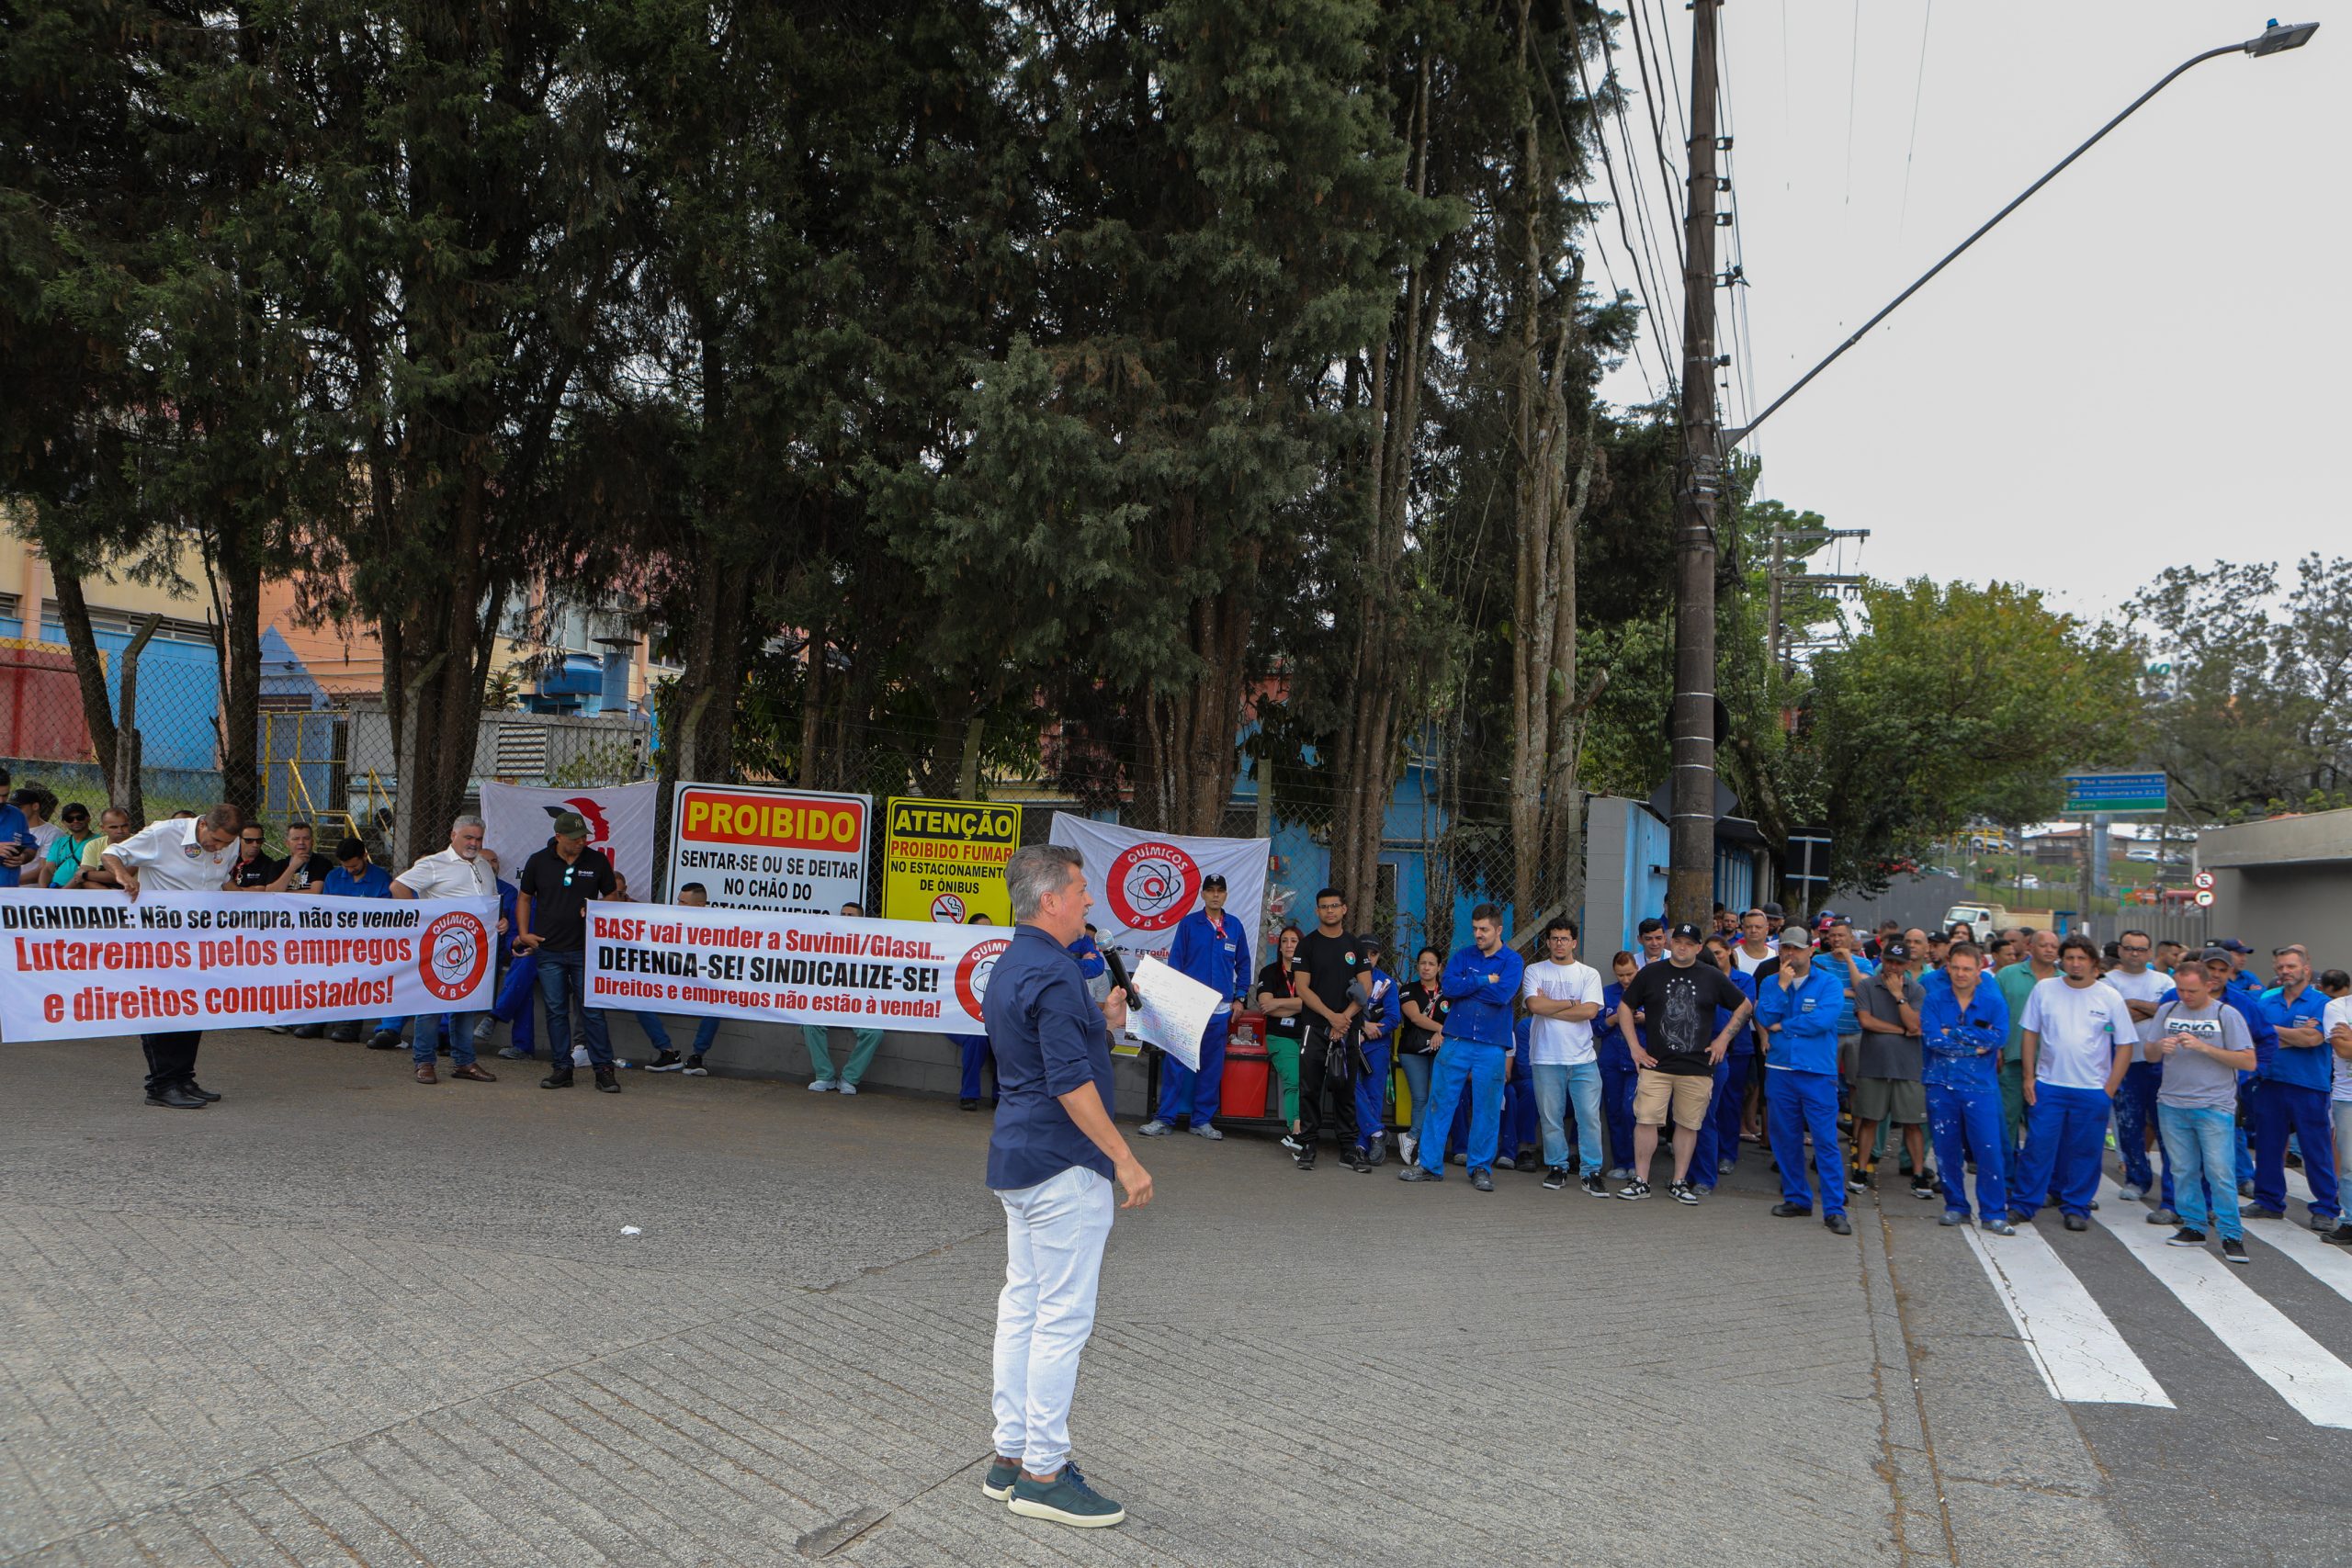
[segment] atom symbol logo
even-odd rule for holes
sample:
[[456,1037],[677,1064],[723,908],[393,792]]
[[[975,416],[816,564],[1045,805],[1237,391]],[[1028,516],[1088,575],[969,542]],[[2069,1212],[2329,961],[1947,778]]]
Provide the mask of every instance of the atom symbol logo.
[[487,931],[480,918],[469,912],[454,911],[433,920],[424,931],[419,964],[420,976],[426,989],[443,1001],[458,1001],[471,995],[488,965],[491,949]]
[[988,985],[998,958],[1010,945],[1009,938],[991,938],[976,943],[967,952],[958,965],[955,978],[957,999],[975,1021],[983,1018],[983,1006]]
[[1191,854],[1167,842],[1148,841],[1128,848],[1113,862],[1107,876],[1106,895],[1113,913],[1130,930],[1150,931],[1167,929],[1180,921],[1198,896],[1202,873]]

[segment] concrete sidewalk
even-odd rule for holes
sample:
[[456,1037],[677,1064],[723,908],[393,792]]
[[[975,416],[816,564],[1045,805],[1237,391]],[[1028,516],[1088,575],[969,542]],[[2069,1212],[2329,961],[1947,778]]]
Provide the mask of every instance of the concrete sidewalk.
[[135,1041],[0,1046],[0,1243],[10,1264],[0,1285],[0,1561],[11,1563],[1043,1563],[1779,1564],[2149,1561],[2111,1517],[2103,1469],[2032,1372],[1958,1237],[1902,1190],[1856,1206],[1857,1238],[1764,1213],[1775,1195],[1751,1168],[1702,1207],[1596,1201],[1505,1172],[1489,1196],[1458,1179],[1419,1190],[1330,1162],[1306,1176],[1258,1140],[1141,1142],[1161,1197],[1115,1228],[1073,1426],[1081,1464],[1134,1517],[1121,1529],[1079,1533],[1014,1517],[979,1495],[1001,1217],[980,1180],[987,1118],[899,1095],[814,1096],[793,1085],[625,1074],[622,1096],[539,1091],[533,1064],[495,1062],[502,1083],[415,1086],[401,1055],[267,1034],[208,1038],[202,1077],[230,1098],[202,1113],[144,1108]]

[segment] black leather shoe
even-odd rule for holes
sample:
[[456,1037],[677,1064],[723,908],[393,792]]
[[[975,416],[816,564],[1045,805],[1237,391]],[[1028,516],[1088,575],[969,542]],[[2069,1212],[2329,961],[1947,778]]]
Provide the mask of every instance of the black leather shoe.
[[326,1038],[334,1042],[348,1043],[358,1043],[360,1039],[360,1026],[356,1021],[334,1025],[326,1032]]
[[558,1068],[541,1080],[539,1087],[548,1089],[568,1089],[573,1086],[573,1072],[568,1065]]
[[1811,1205],[1797,1205],[1783,1201],[1774,1205],[1770,1211],[1771,1214],[1777,1217],[1809,1217],[1813,1213]]
[[1495,1189],[1490,1171],[1484,1168],[1472,1171],[1470,1178],[1471,1186],[1477,1190],[1490,1192]]
[[209,1102],[188,1092],[180,1086],[174,1085],[158,1091],[147,1093],[146,1100],[147,1105],[176,1109],[204,1109]]
[[206,1089],[191,1078],[183,1082],[180,1087],[185,1091],[209,1103],[219,1101],[223,1098],[222,1094]]
[[365,1042],[368,1050],[390,1050],[400,1048],[403,1043],[399,1031],[379,1029]]
[[598,1066],[594,1069],[594,1086],[599,1092],[616,1094],[622,1091],[616,1080],[616,1069],[610,1066]]
[[1826,1214],[1823,1223],[1834,1234],[1843,1236],[1851,1235],[1851,1226],[1846,1215],[1841,1213]]
[[321,1038],[325,1032],[325,1025],[313,1022],[295,1026],[290,1032],[296,1038],[311,1039]]
[[2063,1224],[2066,1230],[2072,1232],[2080,1232],[2087,1230],[2089,1223],[2086,1215],[2069,1213],[2064,1215]]

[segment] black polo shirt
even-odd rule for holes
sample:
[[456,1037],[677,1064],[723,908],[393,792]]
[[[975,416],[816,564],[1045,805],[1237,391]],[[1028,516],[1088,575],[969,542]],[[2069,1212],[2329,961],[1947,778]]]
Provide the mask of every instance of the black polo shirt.
[[594,848],[584,848],[577,861],[566,863],[550,845],[533,854],[525,864],[517,886],[520,893],[532,898],[532,930],[542,938],[541,951],[556,953],[585,951],[585,903],[616,890],[617,884],[610,861]]

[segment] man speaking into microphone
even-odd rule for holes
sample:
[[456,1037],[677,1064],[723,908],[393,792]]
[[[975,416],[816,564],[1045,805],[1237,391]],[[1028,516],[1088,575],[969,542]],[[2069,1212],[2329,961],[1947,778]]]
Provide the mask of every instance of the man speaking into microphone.
[[1083,938],[1091,902],[1077,851],[1050,843],[1018,849],[1004,869],[1015,928],[988,978],[982,1015],[998,1071],[999,1097],[986,1178],[1004,1207],[1008,1227],[1008,1261],[994,1343],[994,1454],[982,1490],[1019,1514],[1083,1528],[1117,1525],[1126,1510],[1092,1489],[1069,1460],[1069,1416],[1080,1352],[1091,1331],[1103,1248],[1113,1222],[1115,1181],[1129,1210],[1149,1202],[1154,1185],[1111,1120],[1113,1080],[1108,1035],[1126,1023],[1125,996],[1114,987],[1097,1008],[1070,947]]

